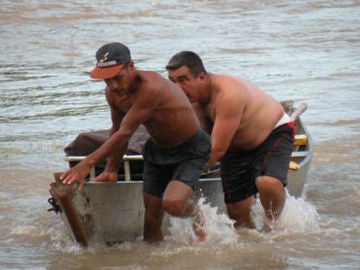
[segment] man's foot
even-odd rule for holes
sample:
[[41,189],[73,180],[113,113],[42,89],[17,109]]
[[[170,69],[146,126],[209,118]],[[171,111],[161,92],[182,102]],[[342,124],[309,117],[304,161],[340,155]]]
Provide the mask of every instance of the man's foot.
[[203,213],[201,209],[199,209],[198,212],[194,218],[193,223],[193,229],[198,241],[200,242],[204,242],[207,238],[208,234],[207,233],[205,221]]

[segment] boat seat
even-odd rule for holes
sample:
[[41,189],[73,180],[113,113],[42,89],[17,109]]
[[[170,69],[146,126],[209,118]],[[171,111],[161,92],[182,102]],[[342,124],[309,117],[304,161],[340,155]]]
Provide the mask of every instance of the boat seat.
[[304,157],[308,155],[308,151],[293,151],[291,155],[291,157]]
[[[307,151],[293,151],[291,157],[294,158],[300,158],[305,157],[310,153]],[[289,165],[289,169],[292,170],[298,170],[300,169],[300,165],[296,162],[294,161],[290,161]]]
[[292,170],[299,170],[300,169],[300,165],[296,162],[294,161],[290,161],[289,165],[289,169]]
[[296,134],[294,138],[294,142],[293,145],[296,146],[302,146],[307,145],[308,142],[306,134]]

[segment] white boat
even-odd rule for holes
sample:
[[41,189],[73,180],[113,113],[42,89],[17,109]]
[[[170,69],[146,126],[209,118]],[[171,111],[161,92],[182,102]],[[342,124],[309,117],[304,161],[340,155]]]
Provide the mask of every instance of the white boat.
[[[50,184],[50,193],[52,197],[48,200],[53,210],[60,215],[71,237],[84,247],[94,243],[101,243],[108,244],[134,240],[143,236],[143,221],[144,211],[142,191],[142,156],[133,149],[123,159],[123,166],[119,173],[119,179],[118,183],[94,182],[90,181],[86,182],[83,189],[79,191],[76,183],[71,185],[63,185],[59,179],[60,173],[55,173],[55,182]],[[306,109],[306,105],[302,104],[294,111],[291,101],[282,102],[285,109],[295,122],[296,132],[294,148],[289,166],[287,189],[292,196],[298,197],[302,195],[313,153],[313,145],[311,137],[299,116]],[[220,211],[226,211],[223,199],[223,191],[218,169],[214,169],[200,179],[200,185],[203,195],[212,206],[217,206]],[[84,133],[86,138],[92,138],[90,144],[85,143],[86,151],[91,152],[97,148],[107,137],[102,136],[103,132]],[[81,154],[76,156],[67,156],[66,160],[72,166],[84,158]],[[102,166],[100,165],[90,173],[90,180],[102,170]],[[165,221],[163,225],[165,230],[169,221]]]

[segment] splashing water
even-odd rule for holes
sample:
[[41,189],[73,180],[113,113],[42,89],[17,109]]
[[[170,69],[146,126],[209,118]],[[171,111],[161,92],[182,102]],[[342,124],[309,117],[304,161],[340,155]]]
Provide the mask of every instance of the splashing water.
[[[198,204],[204,216],[205,225],[207,233],[207,237],[206,244],[216,243],[224,245],[237,242],[238,235],[236,231],[233,227],[233,221],[228,217],[226,213],[218,213],[218,207],[213,207],[208,203],[207,203],[205,198],[201,197]],[[171,217],[169,231],[170,235],[168,240],[187,245],[192,245],[197,242],[197,238],[193,230],[192,223],[192,219],[188,218],[187,219]]]
[[292,196],[286,191],[286,201],[282,212],[278,220],[270,220],[266,218],[264,210],[258,197],[256,201],[252,208],[252,218],[254,222],[255,226],[258,231],[267,231],[269,230],[277,232],[298,233],[300,232],[317,231],[320,229],[319,224],[319,215],[315,207],[306,201],[302,198],[296,198]]
[[[320,230],[319,223],[319,215],[315,207],[311,204],[307,202],[302,198],[296,198],[292,196],[287,192],[287,199],[283,211],[278,220],[270,220],[266,218],[264,210],[258,198],[252,208],[252,218],[254,222],[257,233],[267,231],[280,235],[291,233],[312,232],[316,232]],[[199,201],[199,208],[203,211],[206,229],[208,234],[206,245],[211,245],[213,242],[221,245],[233,244],[238,242],[240,233],[233,226],[234,221],[229,218],[226,213],[219,213],[218,207],[213,207],[202,197]],[[192,219],[188,218],[189,219],[170,217],[170,223],[168,241],[189,245],[193,245],[197,243],[197,239],[192,226]]]

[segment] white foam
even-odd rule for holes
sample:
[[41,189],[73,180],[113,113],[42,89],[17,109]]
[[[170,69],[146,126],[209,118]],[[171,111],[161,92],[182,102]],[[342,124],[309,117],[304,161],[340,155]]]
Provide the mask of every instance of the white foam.
[[286,197],[286,201],[282,212],[278,220],[274,221],[275,220],[269,221],[265,216],[264,210],[258,198],[256,202],[252,208],[252,216],[255,226],[258,231],[261,231],[270,229],[271,231],[292,233],[307,232],[316,232],[320,230],[319,221],[319,215],[316,209],[313,205],[306,201],[302,198],[296,198],[292,196],[287,192]]
[[[236,231],[233,227],[233,221],[229,219],[226,213],[218,213],[218,207],[212,207],[209,203],[205,202],[205,198],[201,197],[199,201],[199,207],[203,212],[207,234],[206,244],[216,243],[219,244],[223,244],[236,243],[238,236]],[[187,219],[171,217],[169,230],[170,234],[168,240],[188,245],[192,245],[198,242],[193,230],[192,225],[192,219],[188,218]]]
[[[170,235],[165,239],[169,241],[183,244],[187,246],[191,246],[200,244],[208,246],[214,243],[220,245],[239,244],[239,240],[246,235],[257,235],[261,237],[267,235],[271,237],[276,236],[280,236],[286,234],[294,234],[306,232],[309,233],[320,231],[319,220],[319,215],[315,207],[311,204],[307,202],[302,198],[295,198],[287,193],[287,199],[283,211],[278,220],[269,221],[266,216],[258,198],[252,209],[252,217],[255,224],[256,230],[247,230],[246,234],[239,232],[244,230],[236,230],[233,226],[234,221],[229,218],[226,213],[219,213],[218,207],[211,207],[209,203],[206,203],[204,197],[199,200],[199,206],[202,210],[205,218],[206,228],[208,235],[207,240],[203,243],[198,243],[192,227],[192,219],[187,219],[171,217],[169,231]],[[271,235],[262,233],[265,231],[271,232]]]
[[11,228],[10,235],[21,236],[25,236],[36,237],[40,236],[44,234],[42,230],[39,229],[39,227],[31,225],[21,225]]

